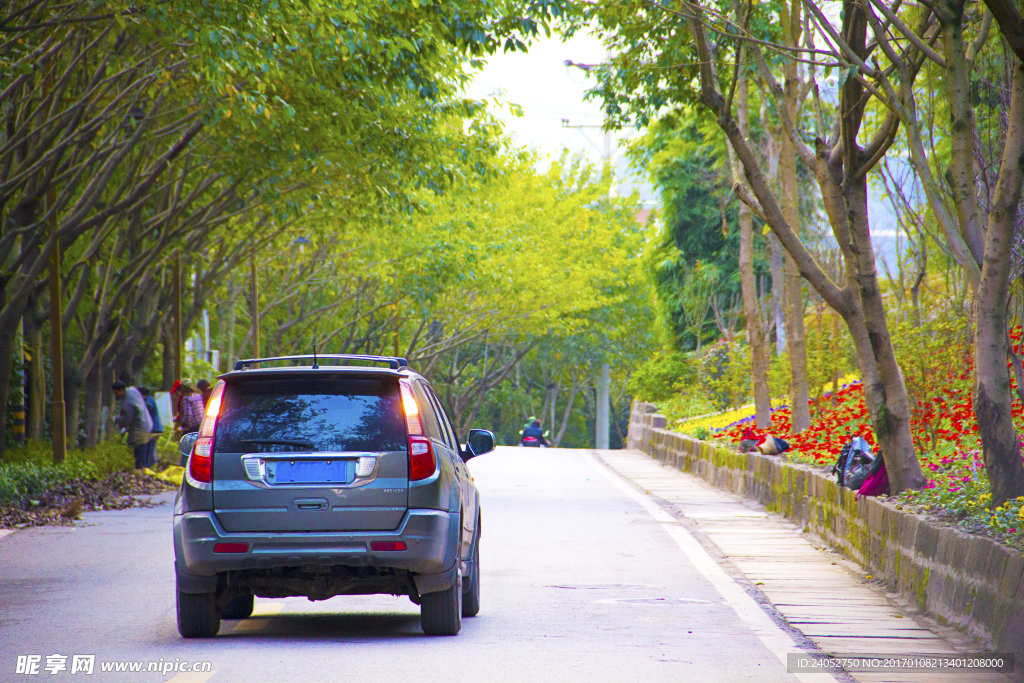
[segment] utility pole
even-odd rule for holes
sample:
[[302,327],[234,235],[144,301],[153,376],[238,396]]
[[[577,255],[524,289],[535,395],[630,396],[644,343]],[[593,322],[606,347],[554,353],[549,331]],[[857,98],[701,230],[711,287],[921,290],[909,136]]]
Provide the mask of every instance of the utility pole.
[[608,363],[602,363],[600,375],[597,384],[597,398],[595,428],[596,434],[596,449],[608,449],[610,436],[610,367]]
[[[54,464],[64,463],[66,452],[66,415],[64,389],[61,288],[61,266],[60,245],[57,233],[57,220],[55,211],[50,223],[51,237],[54,241],[51,256],[49,279],[50,301],[52,384],[52,439]],[[56,203],[55,188],[48,190],[48,210],[53,211]]]
[[[608,362],[603,362],[600,367],[600,373],[596,386],[595,437],[595,448],[600,449],[608,449],[610,441],[610,369]],[[569,119],[562,119],[562,127],[567,128],[573,128],[577,129],[586,136],[582,129],[589,128],[599,128],[604,129],[604,136],[602,154],[602,159],[606,165],[611,163],[611,133],[607,125],[607,119],[600,125],[570,124]],[[587,72],[599,65],[591,64],[575,63],[571,60],[564,60],[565,67],[574,66]]]
[[176,250],[175,255],[172,278],[173,295],[172,328],[174,372],[175,382],[180,382],[182,377],[182,316],[181,293],[181,265],[180,250]]

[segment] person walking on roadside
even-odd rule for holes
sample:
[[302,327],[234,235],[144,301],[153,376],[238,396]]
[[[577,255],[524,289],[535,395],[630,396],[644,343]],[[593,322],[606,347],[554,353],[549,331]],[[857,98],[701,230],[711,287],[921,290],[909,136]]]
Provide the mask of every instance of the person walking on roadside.
[[182,434],[198,431],[204,412],[204,407],[202,396],[198,393],[187,383],[182,382],[177,386],[178,404],[178,414],[176,419],[178,428]]
[[154,467],[158,461],[158,438],[163,435],[163,427],[155,399],[149,389],[141,385],[138,389],[143,398],[152,420],[152,424],[151,437],[148,443],[146,463],[146,467]]
[[213,390],[210,383],[207,379],[203,378],[196,383],[196,390],[201,394],[204,406],[204,409],[209,403],[210,397],[212,396]]
[[137,470],[147,466],[148,445],[153,427],[153,422],[142,395],[136,387],[129,387],[123,381],[117,380],[112,385],[113,393],[121,402],[121,410],[115,421],[116,425],[126,430],[128,438],[128,445],[132,447],[134,460],[134,466]]

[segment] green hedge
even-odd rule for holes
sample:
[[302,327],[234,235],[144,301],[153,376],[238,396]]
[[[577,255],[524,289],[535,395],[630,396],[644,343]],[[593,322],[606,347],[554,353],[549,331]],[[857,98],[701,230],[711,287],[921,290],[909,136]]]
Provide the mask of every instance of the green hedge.
[[47,441],[38,441],[19,448],[9,448],[4,451],[4,459],[0,464],[0,505],[7,505],[40,495],[54,485],[74,478],[96,479],[104,477],[114,472],[133,468],[134,462],[130,449],[122,443],[106,442],[90,448],[69,451],[64,463],[57,465],[52,464],[52,445]]

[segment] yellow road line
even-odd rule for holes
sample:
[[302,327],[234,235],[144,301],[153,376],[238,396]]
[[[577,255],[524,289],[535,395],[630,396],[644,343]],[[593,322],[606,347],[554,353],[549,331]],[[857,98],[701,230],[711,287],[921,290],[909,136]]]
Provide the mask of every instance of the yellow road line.
[[268,603],[259,603],[255,606],[252,617],[256,617],[273,616],[281,612],[285,606],[283,602],[279,601]]
[[213,676],[215,672],[182,672],[167,681],[167,683],[205,683]]
[[232,630],[232,632],[243,632],[262,631],[270,622],[272,617],[283,610],[284,604],[280,602],[274,602],[272,603],[261,603],[257,604],[251,617],[247,619],[239,620]]

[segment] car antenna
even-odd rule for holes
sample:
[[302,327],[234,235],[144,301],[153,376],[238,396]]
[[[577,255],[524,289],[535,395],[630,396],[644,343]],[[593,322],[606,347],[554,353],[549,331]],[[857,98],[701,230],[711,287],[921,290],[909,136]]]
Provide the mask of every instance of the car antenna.
[[319,369],[319,366],[317,360],[316,344],[314,341],[313,346],[313,362],[312,369]]

